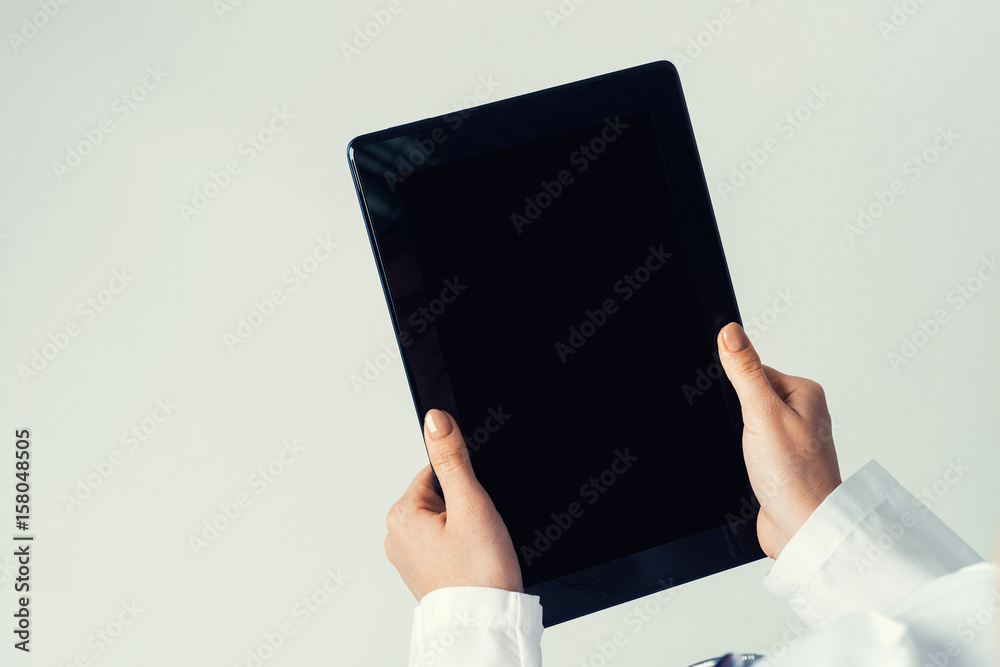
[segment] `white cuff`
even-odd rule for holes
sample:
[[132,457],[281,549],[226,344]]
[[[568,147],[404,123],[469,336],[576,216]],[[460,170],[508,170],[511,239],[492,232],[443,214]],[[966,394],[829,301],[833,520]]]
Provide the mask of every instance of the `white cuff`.
[[426,594],[415,611],[409,663],[410,667],[448,667],[452,665],[466,667],[541,667],[542,608],[539,597],[487,587],[447,587]]

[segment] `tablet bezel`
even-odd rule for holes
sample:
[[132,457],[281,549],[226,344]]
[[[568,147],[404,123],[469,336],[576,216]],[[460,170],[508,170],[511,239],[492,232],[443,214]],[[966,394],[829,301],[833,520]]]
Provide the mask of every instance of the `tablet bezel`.
[[[432,329],[419,342],[419,354],[410,349],[416,340],[406,324],[409,314],[428,304],[427,293],[413,264],[415,257],[406,231],[405,216],[396,190],[413,171],[610,119],[648,111],[652,116],[704,320],[706,336],[714,337],[726,323],[740,319],[697,147],[676,69],[665,60],[357,137],[348,145],[348,158],[418,418],[433,406],[450,411],[463,427],[447,377],[441,377],[440,350]],[[544,625],[548,626],[764,557],[756,537],[756,502],[748,481],[745,506],[733,509],[733,521],[727,526],[715,527],[698,534],[624,557],[590,570],[529,587],[526,592],[542,596]],[[738,452],[743,428],[739,402],[731,385],[722,373],[720,380]]]

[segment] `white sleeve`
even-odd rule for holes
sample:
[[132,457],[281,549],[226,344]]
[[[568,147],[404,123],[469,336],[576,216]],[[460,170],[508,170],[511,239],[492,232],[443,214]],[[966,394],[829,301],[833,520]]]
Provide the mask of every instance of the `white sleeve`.
[[848,615],[801,637],[794,636],[783,642],[777,642],[768,648],[766,659],[753,663],[754,667],[844,667],[980,667],[999,664],[996,618],[1000,611],[1000,590],[995,589],[997,566],[989,563],[979,563],[938,578],[892,606],[883,613],[865,612]]
[[837,488],[815,511],[787,544],[762,583],[770,591],[788,601],[795,612],[811,627],[816,627],[851,613],[866,611],[879,612],[936,578],[982,560],[969,546],[891,476],[876,461],[871,461]]
[[483,587],[449,587],[433,591],[424,596],[415,611],[409,661],[409,667],[541,667],[542,608],[538,596],[530,595]]

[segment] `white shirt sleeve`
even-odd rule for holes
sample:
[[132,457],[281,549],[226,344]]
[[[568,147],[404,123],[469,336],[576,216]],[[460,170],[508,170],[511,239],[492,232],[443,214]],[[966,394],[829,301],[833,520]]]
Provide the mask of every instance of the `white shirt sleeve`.
[[754,667],[842,667],[846,665],[853,667],[981,667],[998,664],[997,618],[1000,613],[1000,592],[995,588],[997,567],[990,563],[978,563],[936,579],[892,606],[883,613],[862,612],[844,616],[813,632],[769,647],[767,659],[754,663]]
[[542,608],[538,596],[516,593],[487,587],[449,587],[436,590],[425,595],[415,611],[409,661],[409,667],[541,667]]
[[881,612],[934,579],[983,560],[968,545],[890,475],[876,461],[871,461],[837,488],[816,510],[787,544],[762,583],[770,591],[788,601],[795,612],[811,627],[818,627],[854,612]]

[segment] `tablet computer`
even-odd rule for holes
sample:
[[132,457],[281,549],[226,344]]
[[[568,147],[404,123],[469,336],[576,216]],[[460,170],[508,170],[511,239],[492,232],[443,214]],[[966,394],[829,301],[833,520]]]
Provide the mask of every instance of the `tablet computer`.
[[670,62],[657,62],[357,137],[348,146],[348,156],[418,418],[431,408],[445,409],[456,418],[468,445],[474,470],[506,524],[519,558],[525,591],[541,597],[544,625],[551,625],[763,557],[756,536],[756,504],[747,477],[741,448],[742,424],[738,401],[717,360],[716,335],[739,315],[678,75]]

